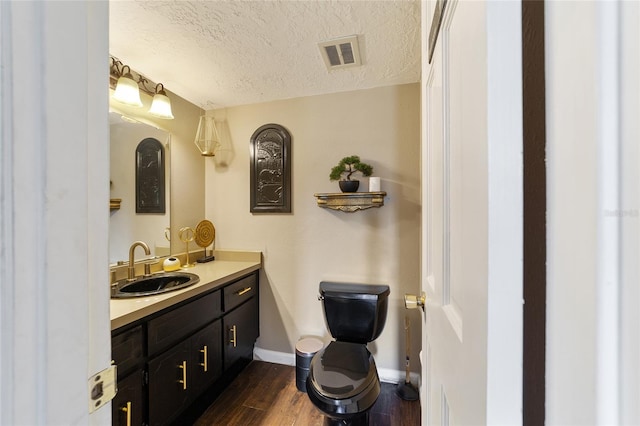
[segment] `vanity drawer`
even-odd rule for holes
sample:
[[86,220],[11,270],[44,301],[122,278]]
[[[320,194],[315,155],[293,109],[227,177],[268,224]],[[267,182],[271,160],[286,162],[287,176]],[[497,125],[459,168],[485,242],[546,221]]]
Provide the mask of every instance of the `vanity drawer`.
[[256,294],[257,286],[256,275],[252,274],[224,288],[224,310],[227,312],[252,297]]
[[148,355],[151,356],[161,351],[170,347],[199,328],[219,317],[222,313],[221,304],[221,292],[218,290],[192,302],[170,311],[148,322]]
[[117,334],[112,337],[112,359],[117,367],[118,376],[121,376],[138,365],[143,360],[143,335],[142,326],[139,325],[133,328]]

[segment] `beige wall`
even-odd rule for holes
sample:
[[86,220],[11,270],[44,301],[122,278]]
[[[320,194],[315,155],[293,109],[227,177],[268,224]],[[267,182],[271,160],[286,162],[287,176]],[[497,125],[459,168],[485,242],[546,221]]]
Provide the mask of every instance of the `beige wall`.
[[[201,155],[194,143],[195,136],[197,129],[199,118],[203,111],[193,104],[179,97],[169,93],[172,100],[172,106],[175,119],[170,121],[167,128],[172,133],[171,172],[171,196],[172,252],[183,252],[184,249],[179,241],[178,232],[181,227],[190,226],[195,229],[197,223],[205,218],[205,203],[203,195],[205,190],[204,173],[205,164]],[[193,244],[190,249],[195,248]]]
[[[391,289],[388,319],[384,332],[377,341],[369,345],[376,358],[379,369],[403,370],[405,340],[403,295],[407,292],[415,293],[419,290],[420,254],[420,120],[419,83],[351,92],[309,97],[236,107],[214,112],[217,117],[227,117],[234,159],[226,166],[221,166],[212,159],[206,159],[206,217],[216,225],[216,248],[261,250],[264,255],[264,269],[261,279],[261,336],[257,344],[260,349],[293,354],[298,339],[305,335],[319,335],[328,339],[321,306],[317,299],[319,281],[326,280],[388,284]],[[287,128],[292,137],[292,214],[251,214],[249,210],[249,139],[257,127],[268,123],[277,123]],[[317,192],[339,192],[336,182],[329,181],[329,171],[343,156],[356,154],[374,167],[374,175],[382,178],[381,188],[388,193],[383,207],[354,213],[338,212],[317,207],[313,194]],[[419,371],[417,354],[420,343],[420,321],[417,311],[411,311],[413,331],[412,370]],[[368,188],[365,180],[360,190]]]

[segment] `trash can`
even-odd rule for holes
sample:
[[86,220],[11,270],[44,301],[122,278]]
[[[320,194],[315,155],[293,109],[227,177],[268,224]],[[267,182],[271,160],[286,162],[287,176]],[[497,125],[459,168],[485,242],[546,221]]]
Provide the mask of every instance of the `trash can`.
[[307,337],[299,340],[296,345],[296,386],[299,391],[306,392],[306,382],[309,372],[310,364],[313,357],[317,352],[323,348],[324,344],[319,338]]

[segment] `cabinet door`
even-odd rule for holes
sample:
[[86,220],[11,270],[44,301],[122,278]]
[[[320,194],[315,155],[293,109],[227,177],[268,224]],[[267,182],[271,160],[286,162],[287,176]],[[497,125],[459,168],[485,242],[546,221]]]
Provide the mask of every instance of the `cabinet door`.
[[119,377],[123,377],[133,370],[140,367],[144,361],[143,356],[143,335],[142,326],[140,325],[123,332],[117,332],[112,338],[112,360],[117,366],[117,372]]
[[112,401],[112,426],[142,426],[144,416],[143,397],[143,370],[138,370],[122,379],[118,380],[118,390],[116,395]]
[[248,359],[252,359],[252,355],[254,344],[259,334],[258,311],[257,299],[254,297],[224,316],[223,319],[225,338],[225,357],[224,361],[225,369],[229,368],[238,360],[242,358]]
[[190,339],[192,366],[190,369],[190,382],[189,389],[192,395],[197,396],[202,392],[216,379],[222,374],[222,327],[221,320],[217,320],[197,333]]
[[184,407],[188,401],[189,392],[188,391],[190,384],[188,380],[190,369],[194,367],[190,361],[189,341],[185,341],[153,359],[149,363],[149,422],[150,426],[169,424]]

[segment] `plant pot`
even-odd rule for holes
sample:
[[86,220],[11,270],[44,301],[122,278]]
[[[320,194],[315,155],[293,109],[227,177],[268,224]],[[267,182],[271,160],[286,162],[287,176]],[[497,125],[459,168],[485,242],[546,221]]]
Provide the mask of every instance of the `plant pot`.
[[339,181],[339,186],[342,192],[357,192],[359,185],[360,182],[357,180],[341,180],[343,181]]

